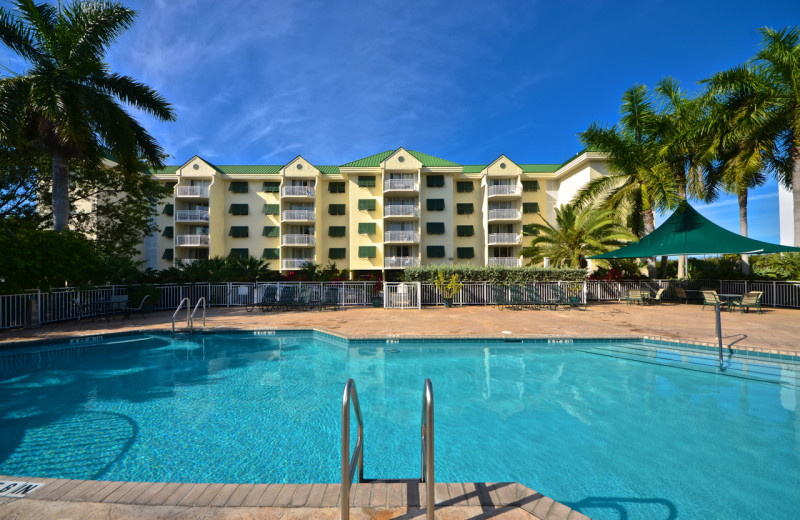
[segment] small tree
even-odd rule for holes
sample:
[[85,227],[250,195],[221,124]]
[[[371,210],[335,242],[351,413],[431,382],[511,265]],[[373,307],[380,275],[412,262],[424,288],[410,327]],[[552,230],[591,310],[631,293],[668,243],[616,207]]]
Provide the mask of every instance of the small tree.
[[435,282],[435,286],[445,299],[451,299],[459,293],[464,285],[460,282],[457,274],[453,274],[448,281],[443,272],[439,270]]

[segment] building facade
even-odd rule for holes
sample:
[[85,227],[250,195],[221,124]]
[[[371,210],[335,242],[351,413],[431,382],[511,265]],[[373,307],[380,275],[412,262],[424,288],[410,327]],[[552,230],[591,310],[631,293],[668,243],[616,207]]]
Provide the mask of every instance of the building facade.
[[180,166],[171,166],[153,174],[157,180],[174,188],[172,196],[162,201],[158,209],[159,232],[145,240],[142,257],[148,267],[160,269],[205,258],[238,255],[268,259],[271,269],[293,271],[310,261],[323,266],[332,262],[355,273],[400,270],[413,265],[452,264],[522,266],[523,226],[546,218],[553,223],[555,208],[570,201],[581,187],[591,179],[607,173],[603,154],[583,151],[563,164],[519,164],[502,155],[487,165],[463,165],[414,151],[398,148],[338,166],[316,166],[300,156],[285,165],[214,165],[197,156]]

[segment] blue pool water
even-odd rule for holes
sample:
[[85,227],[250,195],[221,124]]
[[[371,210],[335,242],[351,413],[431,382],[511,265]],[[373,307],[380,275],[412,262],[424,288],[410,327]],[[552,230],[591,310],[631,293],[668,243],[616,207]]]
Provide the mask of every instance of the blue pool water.
[[349,345],[309,333],[278,335],[245,333],[206,335],[171,340],[167,335],[119,336],[71,350],[52,345],[36,351],[0,351],[0,474],[85,479],[196,482],[340,482],[341,396],[347,378],[355,379],[365,420],[365,475],[369,478],[419,477],[421,400],[424,378],[432,379],[435,399],[436,481],[518,481],[595,518],[796,518],[800,499],[800,430],[798,365],[767,360],[727,360],[725,374],[716,372],[714,354],[638,342],[510,343],[491,341],[472,343],[361,342]]

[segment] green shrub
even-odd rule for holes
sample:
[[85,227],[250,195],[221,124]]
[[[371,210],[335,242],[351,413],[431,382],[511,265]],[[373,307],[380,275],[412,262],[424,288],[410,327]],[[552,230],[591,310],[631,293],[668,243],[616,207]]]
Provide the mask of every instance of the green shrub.
[[582,281],[586,279],[586,273],[585,269],[561,268],[517,267],[446,265],[429,265],[431,266],[410,267],[405,269],[405,281],[414,282],[435,283],[440,271],[447,279],[456,274],[461,282],[489,282],[498,284],[503,283],[513,284],[524,283],[554,281]]

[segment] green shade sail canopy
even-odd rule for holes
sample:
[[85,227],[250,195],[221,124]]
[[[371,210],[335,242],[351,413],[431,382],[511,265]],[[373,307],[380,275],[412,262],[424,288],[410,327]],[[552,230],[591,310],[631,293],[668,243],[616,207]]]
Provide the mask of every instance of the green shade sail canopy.
[[586,258],[593,259],[645,258],[656,256],[737,254],[750,254],[792,252],[800,252],[800,248],[780,245],[751,239],[729,231],[715,224],[701,215],[686,202],[682,202],[678,209],[659,227],[639,241],[619,249]]

